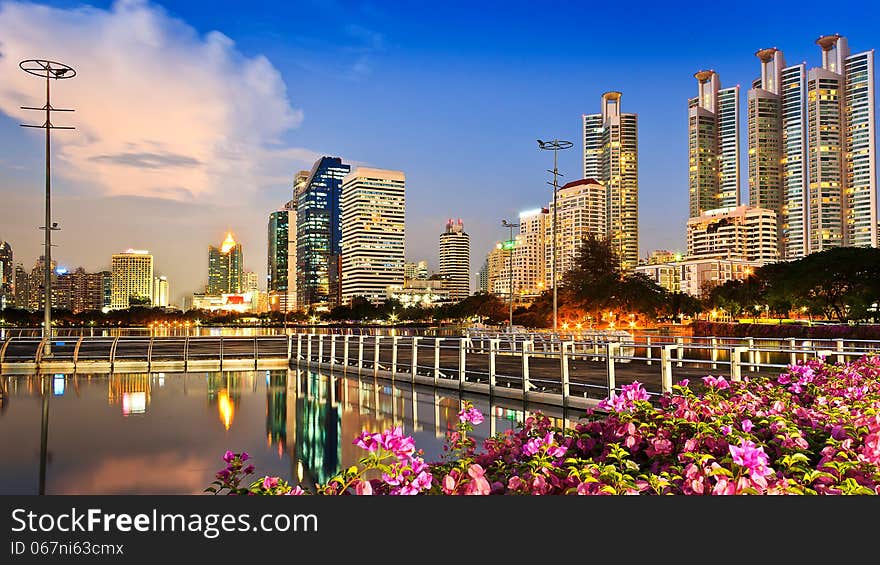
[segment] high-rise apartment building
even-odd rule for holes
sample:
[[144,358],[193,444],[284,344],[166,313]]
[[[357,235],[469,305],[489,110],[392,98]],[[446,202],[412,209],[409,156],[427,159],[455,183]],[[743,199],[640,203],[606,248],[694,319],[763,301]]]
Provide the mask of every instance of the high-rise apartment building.
[[160,307],[168,307],[170,303],[169,294],[169,285],[167,277],[163,275],[154,277],[153,285],[153,306]]
[[730,259],[736,259],[764,264],[778,261],[777,218],[775,211],[748,206],[740,206],[733,208],[724,208],[707,211],[696,218],[690,218],[687,223],[687,237],[688,259],[708,257]]
[[242,293],[253,293],[259,291],[259,276],[254,272],[250,270],[244,270],[242,274]]
[[547,281],[546,258],[547,219],[549,214],[547,209],[537,209],[519,213],[519,233],[515,239],[515,246],[513,250],[514,286],[514,292],[521,299],[534,298],[545,290]]
[[358,167],[342,179],[340,210],[341,236],[341,291],[343,303],[350,303],[356,297],[363,297],[375,304],[381,304],[386,298],[387,287],[404,284],[405,244],[405,177],[404,172],[363,167]]
[[605,188],[606,206],[605,219],[607,238],[620,259],[623,269],[634,268],[638,262],[638,115],[629,113],[621,113],[621,92],[608,92],[602,95],[602,113],[583,116],[584,138],[584,179],[596,179]]
[[101,310],[104,306],[104,290],[112,276],[108,270],[94,273],[87,273],[82,267],[78,268],[71,272],[64,269],[56,269],[56,281],[53,285],[53,308],[69,310],[75,314],[79,312]]
[[489,270],[488,257],[484,262],[480,269],[475,277],[476,288],[476,292],[481,293],[489,293],[489,281],[488,283]]
[[232,294],[242,292],[243,255],[241,243],[236,242],[231,231],[219,247],[209,246],[208,283],[206,287],[206,293],[213,296],[225,294]]
[[341,249],[340,204],[342,180],[350,171],[350,166],[343,163],[341,157],[325,157],[318,159],[305,180],[296,184],[294,199],[296,215],[296,297],[298,308],[306,310],[313,307],[318,310],[326,310],[339,304],[341,300],[339,278]]
[[292,200],[281,209],[273,212],[269,215],[268,234],[267,290],[269,294],[270,307],[277,311],[286,312],[296,308],[294,288],[295,284],[295,272],[292,268],[295,261],[296,248],[291,237],[291,225],[295,226],[296,216]]
[[698,95],[688,100],[689,136],[689,169],[690,217],[696,217],[706,210],[740,205],[739,189],[739,86],[721,89],[718,74],[711,70],[702,70],[694,75],[698,83]]
[[13,307],[20,309],[29,309],[30,283],[29,276],[21,263],[14,266],[14,292]]
[[509,295],[510,283],[510,264],[513,245],[507,245],[503,242],[497,242],[487,255],[486,262],[486,279],[487,289],[489,293],[505,297]]
[[446,282],[446,288],[449,292],[450,299],[454,301],[462,300],[470,295],[470,239],[468,234],[464,232],[462,219],[454,221],[450,218],[446,225],[445,232],[440,235],[439,248],[439,273]]
[[124,309],[129,307],[132,299],[148,304],[152,302],[153,288],[153,257],[147,250],[136,250],[130,249],[125,252],[113,255],[111,265],[112,287],[110,309]]
[[[557,203],[556,220],[556,272],[557,280],[561,281],[565,273],[573,268],[580,245],[589,234],[604,240],[609,237],[607,220],[607,196],[605,187],[593,178],[586,178],[568,183],[558,190],[556,199]],[[554,206],[551,200],[547,217],[544,222],[545,230],[544,262],[545,282],[552,280],[553,264],[553,230]]]

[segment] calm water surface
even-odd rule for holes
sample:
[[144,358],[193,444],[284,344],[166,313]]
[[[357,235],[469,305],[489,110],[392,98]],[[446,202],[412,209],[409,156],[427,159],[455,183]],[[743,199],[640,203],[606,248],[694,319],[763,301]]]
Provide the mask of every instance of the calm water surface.
[[[295,482],[323,482],[344,465],[351,465],[364,454],[351,440],[364,429],[376,431],[400,424],[432,461],[440,458],[446,431],[454,427],[462,400],[454,391],[440,391],[356,375],[334,376],[294,369],[277,371],[76,375],[45,375],[49,411],[46,465],[46,494],[176,494],[201,493],[224,464],[220,458],[227,449],[250,452],[259,473],[276,474]],[[0,469],[0,494],[38,494],[41,447],[42,398],[40,376],[4,376],[0,378],[0,437],[3,445]],[[474,397],[475,405],[491,417],[475,431],[478,442],[493,432],[515,427],[523,418],[522,405],[490,406],[487,398]],[[548,416],[561,417],[557,409],[547,409]]]

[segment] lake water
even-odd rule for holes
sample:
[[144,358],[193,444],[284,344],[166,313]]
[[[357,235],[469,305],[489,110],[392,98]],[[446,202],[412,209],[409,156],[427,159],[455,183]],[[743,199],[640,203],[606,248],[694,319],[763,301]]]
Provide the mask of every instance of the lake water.
[[[278,475],[297,483],[323,482],[344,465],[352,465],[365,453],[351,442],[363,430],[379,431],[400,424],[431,461],[440,459],[446,432],[455,427],[462,400],[455,391],[442,391],[358,375],[333,376],[295,369],[278,371],[22,376],[0,376],[0,437],[3,443],[0,470],[0,494],[38,494],[40,477],[42,416],[47,405],[48,419],[45,464],[45,494],[200,494],[224,465],[221,458],[226,449],[250,452],[258,473]],[[478,442],[492,433],[516,427],[524,415],[521,405],[490,406],[486,397],[473,397],[473,402],[489,417],[474,433]],[[560,425],[564,423],[558,410],[546,409]],[[41,387],[48,392],[44,403]]]

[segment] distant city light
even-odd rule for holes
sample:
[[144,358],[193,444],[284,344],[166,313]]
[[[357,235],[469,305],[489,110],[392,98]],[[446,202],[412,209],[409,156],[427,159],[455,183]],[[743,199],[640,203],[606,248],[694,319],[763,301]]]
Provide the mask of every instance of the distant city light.
[[523,211],[519,213],[519,217],[525,217],[537,215],[541,213],[542,209],[540,208],[539,208],[531,210]]
[[55,271],[57,275],[64,275],[68,273],[68,269],[64,267],[57,267]]

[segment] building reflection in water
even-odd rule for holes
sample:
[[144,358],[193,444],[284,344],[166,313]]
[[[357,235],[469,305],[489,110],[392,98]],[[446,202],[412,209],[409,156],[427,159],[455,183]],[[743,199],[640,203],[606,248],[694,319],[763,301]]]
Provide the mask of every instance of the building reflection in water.
[[265,371],[266,387],[266,424],[267,446],[276,446],[279,457],[283,456],[286,450],[288,420],[287,422],[287,373],[280,371]]
[[[401,425],[406,434],[415,436],[417,447],[425,449],[427,461],[439,461],[447,433],[456,429],[460,410],[464,400],[456,390],[443,390],[406,383],[393,383],[367,375],[327,375],[305,370],[294,369],[287,372],[286,403],[282,402],[282,387],[280,381],[267,394],[267,432],[271,441],[284,442],[283,438],[272,430],[282,421],[282,407],[286,404],[287,440],[294,445],[287,447],[290,452],[291,478],[309,488],[316,483],[324,483],[344,466],[355,464],[365,453],[353,443],[354,438],[363,430],[375,432]],[[472,436],[480,446],[485,438],[508,429],[518,429],[527,413],[532,414],[535,408],[523,406],[521,401],[468,396],[486,416],[486,424],[477,427]],[[555,426],[571,426],[570,415],[559,408],[543,407],[542,411]]]
[[254,372],[217,372],[206,374],[207,393],[208,407],[216,406],[219,419],[227,431],[232,426],[236,412],[241,403],[242,396],[247,386],[256,392],[256,381]]
[[124,374],[114,373],[109,375],[108,384],[108,403],[112,405],[120,403],[123,416],[146,413],[150,403],[151,395],[151,375],[147,373],[138,373]]

